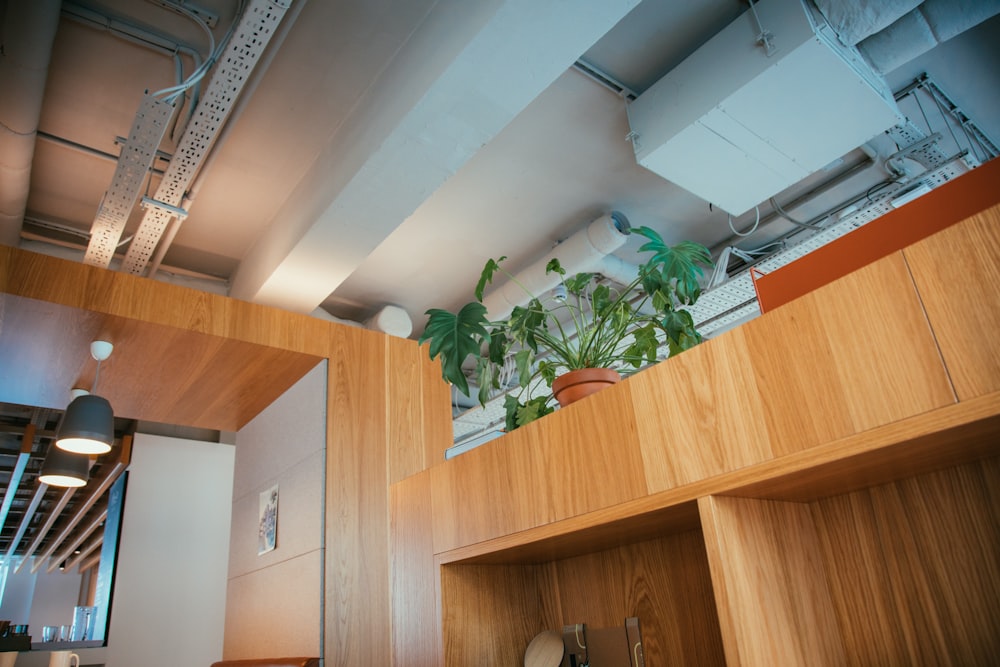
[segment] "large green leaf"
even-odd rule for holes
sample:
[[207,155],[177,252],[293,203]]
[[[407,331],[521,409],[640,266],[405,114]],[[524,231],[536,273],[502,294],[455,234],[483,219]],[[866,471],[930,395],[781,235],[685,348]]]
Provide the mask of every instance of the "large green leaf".
[[534,357],[531,349],[524,348],[518,351],[514,356],[514,360],[518,375],[518,379],[521,386],[527,386],[530,381],[532,373],[531,367]]
[[554,411],[554,407],[547,405],[550,397],[546,396],[537,396],[519,405],[516,411],[515,427],[520,427]]
[[490,336],[487,326],[486,307],[479,302],[469,302],[457,314],[441,309],[431,309],[427,311],[428,319],[424,332],[418,342],[430,341],[429,355],[432,360],[440,355],[443,377],[461,390],[465,395],[469,395],[468,383],[461,367],[468,356],[480,354],[482,345],[489,342]]
[[668,313],[661,323],[667,335],[667,341],[671,354],[675,354],[693,347],[702,341],[701,335],[696,331],[693,319],[687,310],[676,310]]
[[538,299],[534,298],[525,306],[516,306],[512,311],[507,326],[512,338],[536,352],[539,347],[535,335],[538,330],[545,328],[546,311]]
[[592,282],[594,277],[594,273],[578,273],[568,279],[563,281],[569,293],[578,296],[584,294],[586,290]]
[[651,322],[637,329],[633,333],[634,340],[624,352],[624,360],[635,368],[639,368],[644,363],[654,363],[656,359],[656,355],[659,343],[656,337],[656,328]]
[[498,260],[489,259],[482,270],[480,278],[475,289],[475,294],[477,301],[482,302],[485,288],[487,284],[491,283],[495,272],[500,269],[500,263],[506,259],[506,256],[501,256]]
[[704,275],[703,267],[710,268],[712,264],[710,251],[704,246],[691,241],[683,241],[673,246],[668,246],[662,238],[655,230],[643,226],[632,230],[648,239],[640,248],[640,252],[652,252],[652,257],[645,263],[649,266],[657,266],[663,282],[669,283],[675,280],[674,289],[678,299],[683,304],[689,305],[696,301],[700,293],[699,278]]

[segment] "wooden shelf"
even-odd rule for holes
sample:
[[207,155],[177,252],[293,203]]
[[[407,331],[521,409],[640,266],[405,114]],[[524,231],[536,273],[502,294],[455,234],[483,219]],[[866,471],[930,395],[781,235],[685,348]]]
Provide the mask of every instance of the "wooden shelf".
[[645,540],[699,528],[697,498],[713,495],[726,495],[801,502],[812,501],[990,457],[1000,456],[1000,391],[807,450],[593,512],[440,553],[440,563],[521,563],[540,562],[603,549],[620,544]]
[[[987,664],[1000,653],[1000,379],[1000,343],[992,333],[1000,322],[1000,205],[875,262],[749,323],[537,422],[393,485],[393,547],[398,591],[439,623],[420,646],[420,664],[517,666],[533,634],[595,617],[608,626],[637,615],[643,625],[647,664],[809,665],[872,664]],[[394,641],[415,636],[405,617],[397,616]],[[955,288],[971,276],[978,282],[967,291]],[[677,401],[678,383],[691,395]],[[435,590],[419,586],[429,577]]]

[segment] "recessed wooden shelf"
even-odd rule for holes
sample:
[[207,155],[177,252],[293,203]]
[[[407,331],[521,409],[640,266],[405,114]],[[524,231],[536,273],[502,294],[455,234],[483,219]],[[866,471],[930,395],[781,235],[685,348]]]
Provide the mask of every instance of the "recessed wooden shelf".
[[605,549],[618,544],[642,541],[699,527],[697,498],[712,495],[726,495],[806,502],[861,489],[968,462],[1000,456],[1000,391],[823,445],[670,490],[572,518],[440,553],[440,563],[523,563],[538,562]]
[[[1000,343],[990,333],[999,321],[1000,205],[948,228],[703,345],[545,418],[393,486],[398,556],[414,572],[433,572],[438,588],[422,604],[440,609],[441,662],[449,667],[479,663],[516,666],[531,637],[607,610],[606,626],[633,615],[642,618],[647,664],[809,665],[872,664],[986,664],[1000,652],[1000,495]],[[670,600],[669,611],[642,609],[643,600]],[[980,282],[969,293],[951,288],[971,276]],[[691,394],[677,400],[678,382]],[[697,620],[679,626],[684,612]]]

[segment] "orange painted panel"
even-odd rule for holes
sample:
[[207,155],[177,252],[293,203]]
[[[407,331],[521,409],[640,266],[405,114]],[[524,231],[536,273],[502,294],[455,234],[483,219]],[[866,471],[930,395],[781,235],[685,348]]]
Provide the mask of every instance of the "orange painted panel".
[[756,284],[762,312],[767,312],[894,252],[912,244],[1000,202],[1000,160],[993,160],[915,200],[779,269],[757,279]]

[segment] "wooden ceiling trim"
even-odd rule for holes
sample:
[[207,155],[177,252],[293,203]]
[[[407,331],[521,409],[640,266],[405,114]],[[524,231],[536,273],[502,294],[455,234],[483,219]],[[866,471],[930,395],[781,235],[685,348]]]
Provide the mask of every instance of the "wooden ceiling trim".
[[[48,486],[44,484],[39,484],[36,488],[32,499],[24,513],[18,529],[11,541],[6,555],[4,561],[10,562],[18,545],[26,532],[36,511],[44,496]],[[15,573],[20,571],[27,559],[22,559],[16,568]]]
[[[71,558],[67,560],[66,571],[72,571],[74,567],[81,564],[87,558],[97,549],[103,545],[103,532],[96,535]],[[85,571],[81,567],[80,572]]]
[[[79,489],[70,487],[64,490],[58,501],[49,512],[48,516],[42,526],[36,532],[34,539],[21,557],[21,561],[17,569],[31,558],[53,526],[70,500]],[[39,483],[43,493],[46,485]]]
[[22,437],[21,448],[16,462],[11,473],[0,509],[0,530],[4,526],[15,496],[28,463],[30,459],[36,430],[35,424],[30,423],[26,426]]
[[[105,505],[98,515],[94,517],[84,530],[77,532],[73,539],[65,543],[63,550],[51,559],[46,573],[51,573],[57,569],[61,563],[66,562],[73,553],[83,542],[87,538],[99,528],[103,526],[108,514],[108,509]],[[45,561],[43,556],[35,566],[36,568],[40,562]]]
[[5,247],[0,249],[0,375],[11,379],[2,389],[2,401],[64,410],[72,387],[91,389],[97,364],[90,358],[89,345],[92,340],[108,340],[116,346],[113,355],[102,364],[98,393],[110,401],[117,417],[225,431],[239,430],[329,354],[339,338],[337,330],[344,327],[315,318]]
[[4,246],[0,251],[0,291],[93,312],[135,319],[145,322],[322,357],[329,356],[332,323],[308,316],[144,278]]

